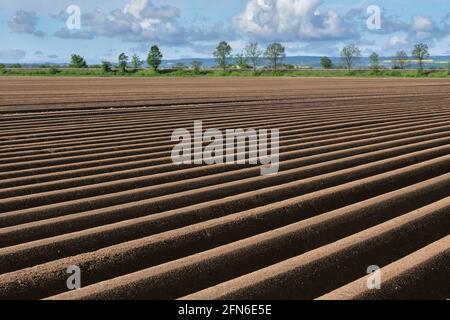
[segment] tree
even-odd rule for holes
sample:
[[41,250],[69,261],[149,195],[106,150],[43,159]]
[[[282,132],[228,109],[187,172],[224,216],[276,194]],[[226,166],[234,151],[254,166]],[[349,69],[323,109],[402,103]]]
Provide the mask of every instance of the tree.
[[326,57],[322,57],[320,63],[322,67],[322,68],[327,69],[331,69],[333,66],[332,60],[328,57],[324,56]]
[[375,52],[373,52],[370,56],[371,66],[370,66],[372,70],[378,71],[380,67],[379,62],[379,55]]
[[428,45],[423,43],[419,43],[415,45],[413,51],[412,50],[412,55],[419,63],[419,71],[422,72],[423,70],[423,61],[428,58],[430,57]]
[[108,73],[111,72],[112,68],[112,64],[108,61],[102,61],[101,66],[102,70],[104,73]]
[[126,72],[126,70],[128,63],[128,57],[125,53],[121,53],[118,58],[118,66],[121,72]]
[[278,64],[282,62],[282,61],[285,57],[285,48],[279,43],[271,43],[267,48],[264,54],[266,58],[267,59],[268,59],[271,65],[273,70],[276,71],[277,69]]
[[247,59],[243,52],[235,56],[235,63],[240,69],[244,69],[247,68]]
[[158,46],[155,45],[150,48],[150,51],[147,58],[147,62],[149,66],[150,66],[155,70],[153,71],[157,71],[160,66],[161,65],[163,56]]
[[401,69],[405,69],[407,64],[408,59],[408,55],[407,54],[404,50],[401,50],[397,52],[395,58],[395,66]]
[[137,54],[134,54],[132,57],[131,62],[131,66],[132,66],[134,70],[136,70],[142,67],[143,63],[143,62]]
[[203,63],[200,61],[195,60],[191,62],[191,66],[194,71],[194,73],[199,73],[202,67]]
[[358,47],[353,44],[346,46],[342,49],[341,54],[341,58],[344,64],[348,70],[351,70],[356,61],[361,58],[361,51]]
[[51,75],[55,75],[59,73],[60,71],[57,65],[53,65],[49,68],[49,72]]
[[70,67],[73,68],[86,68],[88,67],[86,62],[84,58],[84,57],[81,56],[76,54],[72,54],[71,57],[71,62]]
[[259,49],[258,43],[249,43],[245,48],[244,50],[246,57],[250,60],[253,67],[253,71],[256,72],[257,67],[259,60],[263,53],[262,50]]
[[228,63],[228,59],[231,57],[232,49],[230,45],[227,42],[223,41],[221,42],[220,42],[213,54],[219,67],[223,69],[225,71],[227,67]]

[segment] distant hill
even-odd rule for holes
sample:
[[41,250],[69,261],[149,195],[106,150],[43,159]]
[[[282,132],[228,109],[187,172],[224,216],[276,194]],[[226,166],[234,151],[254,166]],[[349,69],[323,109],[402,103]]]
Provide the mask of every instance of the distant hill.
[[[283,61],[283,63],[297,66],[306,67],[319,68],[321,67],[320,62],[321,57],[317,56],[293,56],[291,57],[286,57]],[[163,67],[168,68],[175,66],[178,63],[182,63],[189,66],[193,61],[201,61],[205,67],[213,67],[217,64],[214,59],[193,59],[189,58],[187,59],[165,60],[163,62]],[[429,58],[425,64],[426,68],[447,68],[447,64],[450,63],[450,56],[435,56]],[[393,64],[394,57],[380,57],[380,65],[391,68]],[[362,67],[366,67],[370,65],[370,60],[366,56],[358,61],[357,66]],[[330,57],[336,67],[337,66],[341,65],[341,59],[338,57]],[[409,64],[409,68],[417,68],[417,63],[411,60]],[[260,64],[264,66],[265,62],[263,58]]]
[[[321,56],[292,56],[284,58],[283,63],[300,67],[321,68],[320,62]],[[190,66],[193,61],[201,61],[204,67],[211,68],[216,66],[215,60],[211,58],[206,59],[198,58],[184,58],[186,59],[163,60],[161,68],[171,68],[175,67],[177,63],[182,63],[187,66]],[[450,63],[450,56],[431,56],[425,63],[425,68],[447,68]],[[394,57],[380,57],[380,65],[390,69],[393,64]],[[38,68],[44,65],[49,66],[55,63],[20,63],[23,67]],[[356,67],[367,67],[370,65],[370,61],[368,57],[364,57],[357,62]],[[341,59],[338,57],[330,57],[336,67],[341,66]],[[414,60],[410,60],[408,68],[413,69],[417,68],[418,64]],[[265,59],[261,59],[260,66],[263,66],[267,64]],[[57,64],[61,66],[66,67],[70,64],[66,63],[56,63]],[[229,63],[233,63],[232,58]],[[90,63],[92,66],[94,63]]]

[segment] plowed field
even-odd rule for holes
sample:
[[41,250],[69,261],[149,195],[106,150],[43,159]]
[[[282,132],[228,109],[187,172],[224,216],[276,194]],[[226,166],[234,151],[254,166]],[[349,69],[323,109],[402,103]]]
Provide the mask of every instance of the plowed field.
[[[450,295],[450,81],[429,79],[207,78],[164,79],[16,78],[0,78],[0,299],[418,299],[447,299]],[[280,172],[263,177],[256,165],[174,165],[171,158],[171,133],[178,128],[193,130],[194,120],[202,120],[204,129],[254,128],[280,129]],[[69,291],[66,284],[68,266],[80,267],[82,289]],[[381,289],[369,289],[367,269],[371,266],[381,267]]]

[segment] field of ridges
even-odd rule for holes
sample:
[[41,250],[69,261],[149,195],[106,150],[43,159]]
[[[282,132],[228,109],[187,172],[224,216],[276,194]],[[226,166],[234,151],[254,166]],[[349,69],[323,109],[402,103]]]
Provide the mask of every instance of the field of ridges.
[[[0,78],[0,299],[418,299],[447,299],[450,294],[450,81],[433,79],[205,78],[104,79],[96,78],[8,78]],[[178,128],[193,130],[194,120],[202,120],[204,129],[253,128],[280,129],[280,172],[263,177],[256,165],[174,165],[171,159],[171,133]],[[80,267],[82,288],[70,292],[66,285],[68,266]],[[367,289],[368,266],[380,266],[382,283],[380,290]]]

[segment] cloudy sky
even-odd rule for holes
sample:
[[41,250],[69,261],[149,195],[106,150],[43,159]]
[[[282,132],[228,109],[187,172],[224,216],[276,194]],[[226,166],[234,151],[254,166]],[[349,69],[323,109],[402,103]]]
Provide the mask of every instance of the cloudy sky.
[[[366,55],[373,51],[388,55],[402,49],[409,51],[413,44],[420,41],[428,43],[433,55],[450,55],[450,0],[375,0],[371,1],[341,0],[32,0],[0,0],[0,62],[68,62],[71,53],[79,53],[86,57],[89,63],[96,63],[102,60],[115,60],[119,52],[135,53],[145,56],[150,44],[158,44],[168,59],[193,57],[198,58],[210,57],[214,47],[220,39],[228,41],[237,53],[250,41],[257,41],[263,45],[277,40],[286,46],[288,55],[324,55],[337,56],[342,45],[353,43],[361,47]],[[373,11],[366,11],[373,4],[381,9],[381,29],[368,28],[367,20]],[[80,8],[80,29],[76,27],[76,11],[71,11],[74,15],[67,13],[67,9],[74,5]]]

